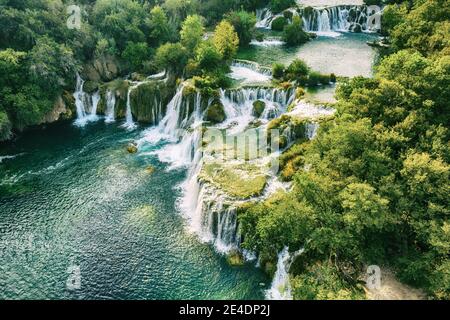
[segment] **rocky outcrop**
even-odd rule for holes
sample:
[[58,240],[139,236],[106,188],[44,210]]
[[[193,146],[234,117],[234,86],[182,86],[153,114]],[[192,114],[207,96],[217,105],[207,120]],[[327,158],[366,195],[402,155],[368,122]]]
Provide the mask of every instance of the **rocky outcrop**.
[[59,120],[67,120],[73,118],[76,113],[75,110],[75,102],[73,96],[68,91],[64,91],[61,95],[57,97],[52,109],[50,112],[46,114],[43,118],[38,124],[44,124],[51,123],[55,122]]
[[175,87],[166,81],[148,80],[136,86],[130,93],[131,105],[131,109],[133,116],[137,121],[146,123],[155,124],[161,119],[165,112],[166,106],[175,93]]
[[265,102],[261,100],[256,100],[258,101],[253,102],[253,109],[252,113],[255,117],[259,118],[263,113],[265,109],[266,105],[266,103]]
[[206,111],[205,114],[205,121],[207,121],[213,124],[215,124],[223,122],[226,118],[226,114],[225,114],[223,105],[220,100],[216,99],[208,106]]
[[116,57],[109,55],[105,55],[105,56],[97,58],[86,64],[83,68],[82,75],[83,79],[92,81],[97,82],[103,81],[104,82],[112,81],[113,79],[117,78],[122,70],[120,63]]

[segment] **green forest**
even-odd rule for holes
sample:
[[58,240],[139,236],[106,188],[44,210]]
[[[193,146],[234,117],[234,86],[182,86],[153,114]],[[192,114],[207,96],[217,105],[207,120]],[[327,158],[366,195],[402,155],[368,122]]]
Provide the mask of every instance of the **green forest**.
[[[379,265],[393,270],[399,281],[424,291],[430,299],[450,299],[450,25],[450,2],[446,0],[415,0],[411,1],[365,1],[384,5],[381,32],[389,46],[381,49],[372,78],[359,76],[352,78],[317,72],[298,59],[288,64],[279,61],[271,66],[274,86],[295,89],[298,98],[302,96],[305,88],[337,83],[335,114],[321,122],[316,138],[309,140],[300,137],[279,156],[280,168],[278,175],[282,181],[292,183],[292,190],[278,192],[263,201],[249,201],[239,207],[238,216],[242,238],[242,248],[257,253],[262,269],[271,276],[275,273],[278,253],[286,246],[291,251],[304,250],[289,269],[293,299],[365,299],[363,275],[368,265]],[[44,124],[60,98],[71,107],[57,119],[65,122],[76,117],[72,94],[76,83],[76,74],[88,72],[87,65],[113,65],[109,73],[99,74],[96,81],[86,81],[85,91],[95,92],[102,84],[123,77],[139,79],[165,70],[174,82],[188,78],[205,96],[214,96],[220,89],[233,87],[233,80],[229,78],[230,67],[239,52],[249,46],[254,38],[267,36],[255,28],[257,8],[268,7],[275,13],[282,13],[296,2],[291,0],[80,0],[81,14],[80,28],[67,28],[69,14],[65,8],[74,1],[56,0],[0,0],[0,141],[14,140],[29,129]],[[288,46],[299,46],[313,40],[314,35],[304,31],[302,19],[286,14],[274,20],[272,27]],[[221,122],[223,116],[211,112],[210,121]]]

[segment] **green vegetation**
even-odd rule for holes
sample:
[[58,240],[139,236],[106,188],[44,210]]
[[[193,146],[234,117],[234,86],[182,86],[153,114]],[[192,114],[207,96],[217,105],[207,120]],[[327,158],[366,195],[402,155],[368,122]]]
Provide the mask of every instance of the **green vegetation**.
[[225,18],[234,28],[239,38],[239,42],[241,46],[247,46],[253,38],[255,30],[256,17],[254,13],[250,13],[241,9],[240,11],[234,11],[227,14]]
[[[257,251],[265,262],[275,263],[277,253],[286,245],[293,251],[304,247],[304,251],[290,269],[294,299],[352,299],[365,297],[358,282],[367,265],[374,264],[392,267],[401,281],[424,289],[431,298],[450,299],[450,266],[449,183],[450,173],[449,130],[450,72],[448,18],[450,14],[450,4],[443,0],[415,1],[412,9],[387,7],[389,18],[389,40],[392,44],[391,53],[380,62],[374,79],[356,78],[345,81],[337,87],[337,116],[331,121],[323,122],[315,139],[307,143],[300,142],[290,148],[281,158],[281,176],[287,180],[293,179],[294,190],[249,207],[242,211],[239,216],[245,248]],[[305,76],[300,71],[296,76]]]
[[[201,1],[173,0],[158,1],[114,0],[81,1],[81,28],[69,28],[66,23],[69,17],[66,11],[68,2],[44,0],[35,1],[27,0],[21,1],[3,0],[0,6],[0,88],[1,141],[30,126],[43,123],[54,110],[57,102],[68,92],[74,92],[76,72],[80,72],[85,81],[86,89],[91,92],[102,86],[102,81],[107,82],[128,74],[141,75],[156,73],[165,69],[172,75],[171,80],[188,75],[209,78],[213,84],[227,85],[226,74],[240,44],[244,46],[249,43],[254,32],[255,16],[253,12],[260,1],[225,1],[209,0]],[[215,33],[211,40],[205,40],[205,30],[215,28]],[[67,110],[73,117],[76,110]]]
[[303,28],[303,23],[300,17],[298,16],[294,16],[291,24],[287,24],[284,28],[283,35],[283,39],[285,43],[289,46],[297,46],[306,43],[310,38],[309,34],[304,31]]
[[283,16],[279,16],[273,20],[271,25],[271,29],[275,31],[283,31],[286,25],[288,25],[289,21]]
[[286,69],[283,64],[277,63],[272,66],[272,71],[273,77],[276,82],[296,82],[297,85],[303,86],[307,85],[310,87],[314,87],[320,85],[327,85],[331,82],[336,82],[336,76],[333,74],[327,75],[312,71],[310,69],[305,62],[299,59],[295,59]]
[[203,166],[199,179],[202,181],[206,181],[214,185],[227,194],[233,197],[241,199],[246,199],[261,194],[266,184],[267,179],[261,169],[255,165],[251,164],[227,165],[216,163],[208,163]]
[[295,6],[296,3],[295,0],[270,0],[269,6],[271,10],[275,13],[277,13],[282,12],[282,11],[291,7]]

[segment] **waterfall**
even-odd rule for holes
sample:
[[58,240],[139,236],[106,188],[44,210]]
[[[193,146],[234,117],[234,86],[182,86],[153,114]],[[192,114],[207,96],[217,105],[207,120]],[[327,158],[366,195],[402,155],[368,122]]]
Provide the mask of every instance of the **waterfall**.
[[[211,242],[219,252],[227,252],[232,249],[238,249],[240,242],[236,208],[227,200],[227,196],[219,192],[199,179],[204,159],[208,159],[208,155],[203,154],[201,147],[203,115],[204,111],[212,103],[212,99],[202,102],[200,91],[193,95],[183,96],[185,85],[181,83],[174,96],[167,106],[166,114],[159,124],[145,131],[144,136],[138,143],[149,143],[154,144],[160,141],[165,141],[164,146],[150,153],[157,156],[159,160],[169,164],[168,170],[184,167],[189,167],[187,177],[180,187],[182,194],[177,204],[180,211],[186,219],[189,229],[200,237],[202,241]],[[284,90],[275,88],[247,87],[238,89],[220,91],[220,100],[224,107],[224,111],[227,118],[224,122],[214,127],[218,129],[228,129],[226,134],[232,134],[244,131],[250,122],[256,119],[253,115],[253,102],[260,100],[266,103],[266,109],[260,119],[267,122],[271,118],[281,114],[294,99],[295,95],[294,89]]]
[[115,93],[112,91],[108,90],[106,93],[106,109],[105,116],[106,114],[105,122],[110,123],[115,121],[115,108],[116,100]]
[[122,127],[124,127],[128,130],[133,130],[136,128],[136,124],[134,123],[132,114],[131,105],[131,98],[130,100],[131,91],[136,87],[130,86],[128,89],[127,95],[126,110],[126,120]]
[[[197,142],[200,137],[199,128],[202,123],[202,103],[201,96],[198,91],[195,97],[193,109],[190,107],[188,99],[184,99],[183,95],[184,85],[180,85],[176,93],[167,106],[166,116],[159,122],[158,126],[153,127],[146,131],[143,141],[153,143],[163,140],[169,141],[171,143],[158,150],[157,154],[160,160],[171,164],[171,169],[191,165],[194,158]],[[192,109],[192,113],[188,112]]]
[[310,7],[302,8],[300,13],[302,17],[304,29],[305,31],[312,32],[325,33],[335,31],[356,31],[355,25],[359,25],[361,31],[368,31],[367,20],[367,6],[363,5],[354,5],[352,6],[344,5],[339,6],[323,7]]
[[92,104],[91,112],[90,113],[90,117],[93,121],[94,120],[98,119],[97,114],[97,110],[98,104],[100,100],[100,92],[98,91],[94,93],[91,98]]
[[270,289],[266,291],[266,299],[271,300],[292,300],[292,296],[290,283],[289,278],[289,270],[292,263],[299,254],[303,253],[303,248],[295,252],[291,255],[289,252],[288,247],[284,247],[282,251],[278,255],[277,267],[276,272],[272,281],[272,284]]
[[75,123],[75,125],[82,127],[86,125],[88,122],[97,120],[98,118],[96,114],[97,108],[98,103],[100,99],[100,94],[98,91],[91,96],[89,94],[85,93],[83,89],[84,85],[84,81],[77,72],[77,77],[76,88],[74,94],[77,116]]
[[[256,11],[256,15],[257,21],[255,25],[256,28],[269,29],[271,29],[272,23],[276,18],[284,16],[283,15],[283,13],[274,14],[271,10],[267,8],[262,8],[264,9],[257,9]],[[297,16],[298,14],[296,8],[289,8],[285,10],[291,12],[293,16]]]
[[260,118],[263,121],[267,121],[278,116],[286,110],[290,103],[292,103],[295,97],[295,93],[293,89],[284,90],[276,88],[247,87],[234,90],[221,90],[220,93],[221,100],[227,118],[226,121],[218,126],[220,128],[227,128],[229,134],[233,134],[241,132],[247,127],[249,123],[255,119],[253,115],[253,103],[258,100],[263,101],[266,106],[263,113]]
[[275,17],[273,14],[270,9],[266,8],[262,9],[257,9],[256,12],[257,21],[255,26],[257,27],[255,28],[262,28],[269,29],[271,28],[271,24],[273,20]]
[[255,62],[251,61],[243,60],[234,60],[231,66],[231,71],[230,77],[234,79],[239,80],[245,83],[267,82],[271,79],[272,75],[272,70],[268,67],[264,67]]

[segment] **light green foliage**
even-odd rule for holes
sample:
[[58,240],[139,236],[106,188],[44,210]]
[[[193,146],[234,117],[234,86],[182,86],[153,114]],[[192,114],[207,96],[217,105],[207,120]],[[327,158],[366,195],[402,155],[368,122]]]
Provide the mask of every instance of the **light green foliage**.
[[166,69],[173,72],[178,73],[182,71],[186,64],[188,59],[188,53],[186,49],[179,43],[168,43],[159,47],[156,52],[155,59],[156,62],[160,68]]
[[181,44],[187,49],[190,54],[194,53],[201,41],[204,34],[204,30],[202,18],[197,15],[189,15],[183,23],[180,33],[181,39]]
[[222,62],[222,55],[217,49],[212,41],[204,41],[197,50],[196,61],[198,62],[198,66],[205,71],[213,71],[221,66]]
[[226,20],[231,23],[239,37],[239,44],[242,46],[246,46],[249,44],[253,37],[255,30],[256,17],[255,14],[242,10],[238,11],[229,12],[225,17]]
[[230,60],[234,58],[237,52],[239,44],[239,38],[232,25],[227,21],[223,20],[216,27],[213,39],[214,44],[219,53],[221,54],[225,60]]
[[208,163],[203,166],[200,176],[200,180],[211,183],[230,196],[241,199],[246,199],[261,194],[265,186],[267,181],[266,177],[259,167],[251,164],[245,164],[233,165],[214,163]]
[[169,22],[167,15],[161,7],[157,5],[151,9],[150,13],[150,17],[148,21],[148,26],[151,30],[150,35],[150,39],[151,43],[161,44],[174,39],[175,30]]

